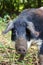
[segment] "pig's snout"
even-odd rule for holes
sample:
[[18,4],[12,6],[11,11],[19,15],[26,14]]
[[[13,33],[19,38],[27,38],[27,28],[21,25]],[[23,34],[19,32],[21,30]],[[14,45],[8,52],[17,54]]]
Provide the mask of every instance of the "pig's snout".
[[18,49],[18,53],[21,54],[25,55],[26,53],[26,49],[22,47],[19,47]]

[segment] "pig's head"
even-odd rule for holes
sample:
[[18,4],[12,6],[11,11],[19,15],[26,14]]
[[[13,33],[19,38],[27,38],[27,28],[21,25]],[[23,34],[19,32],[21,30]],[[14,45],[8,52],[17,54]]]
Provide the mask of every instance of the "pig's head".
[[[12,32],[13,30],[12,34],[13,34],[12,38],[14,42],[15,40],[15,45],[16,51],[20,54],[21,54],[25,55],[27,51],[27,45],[26,32],[26,28],[27,28],[31,31],[29,32],[33,34],[30,35],[35,36],[36,36],[37,38],[38,34],[39,33],[35,34],[36,32],[34,28],[34,26],[32,22],[29,22],[25,19],[22,20],[22,18],[20,19],[19,17],[19,19],[12,21],[12,20],[9,22],[5,31],[3,31],[3,34],[5,34],[11,30]],[[30,36],[29,34],[28,39]],[[13,39],[16,38],[16,40]],[[26,21],[26,22],[25,23],[25,21]],[[15,36],[15,37],[14,38],[14,36]]]
[[[17,23],[18,26],[15,25],[14,22],[10,21],[12,22],[9,22],[5,31],[3,31],[3,34],[5,34],[11,30],[12,31],[13,30],[12,34],[13,34],[12,38],[13,40],[14,42],[15,40],[15,47],[16,51],[20,54],[25,55],[27,51],[27,39],[25,38],[26,36],[25,24],[22,28],[22,25],[19,26]],[[16,38],[16,40],[13,39],[14,38]],[[16,37],[14,37],[14,36],[15,36]]]

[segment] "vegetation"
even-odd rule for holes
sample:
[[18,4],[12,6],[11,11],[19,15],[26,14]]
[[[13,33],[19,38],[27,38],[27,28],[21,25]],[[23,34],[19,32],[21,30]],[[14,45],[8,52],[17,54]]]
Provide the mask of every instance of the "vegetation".
[[21,12],[23,9],[30,8],[35,8],[43,6],[43,0],[0,0],[0,16],[2,16],[2,17],[6,14],[10,14],[10,15],[14,14],[18,15],[20,11]]

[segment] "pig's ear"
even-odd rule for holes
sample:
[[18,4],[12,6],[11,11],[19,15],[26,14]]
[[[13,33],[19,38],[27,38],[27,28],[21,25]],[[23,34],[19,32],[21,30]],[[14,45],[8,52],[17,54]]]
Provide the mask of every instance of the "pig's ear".
[[29,30],[30,30],[31,35],[35,37],[38,37],[40,34],[40,32],[36,31],[34,24],[32,21],[28,21],[25,17],[24,20],[27,26],[25,27]]
[[24,20],[27,26],[26,27],[29,31],[30,29],[30,33],[31,31],[34,35],[35,31],[35,27],[32,21],[30,21],[25,18],[24,19]]
[[31,33],[34,37],[38,37],[40,33],[41,32],[36,31],[34,24],[31,22],[27,22],[27,27],[30,31]]
[[3,34],[5,34],[10,31],[10,30],[14,28],[14,22],[11,20],[8,24],[6,28],[2,33]]

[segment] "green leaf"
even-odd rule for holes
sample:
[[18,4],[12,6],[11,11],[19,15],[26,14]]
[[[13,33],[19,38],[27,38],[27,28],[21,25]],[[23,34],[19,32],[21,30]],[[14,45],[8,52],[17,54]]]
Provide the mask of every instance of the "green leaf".
[[3,44],[0,43],[0,48],[3,48]]

